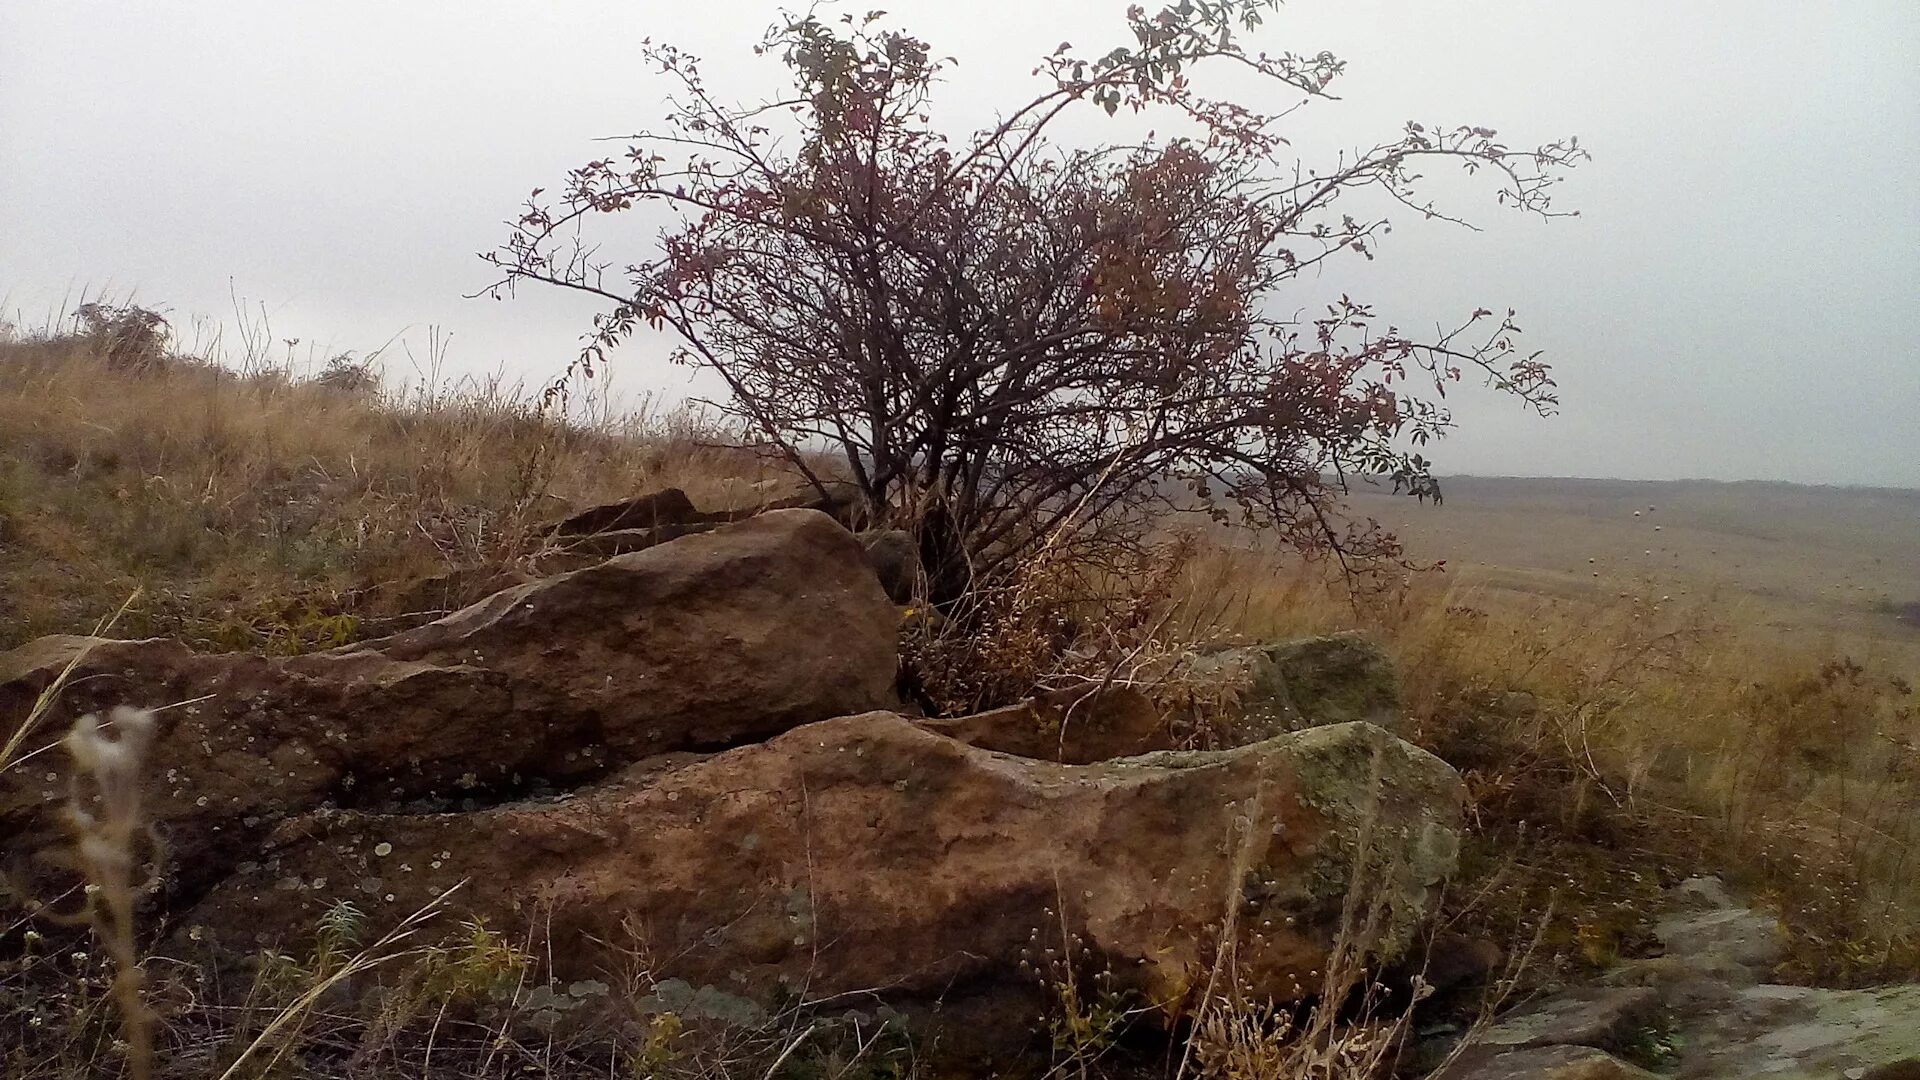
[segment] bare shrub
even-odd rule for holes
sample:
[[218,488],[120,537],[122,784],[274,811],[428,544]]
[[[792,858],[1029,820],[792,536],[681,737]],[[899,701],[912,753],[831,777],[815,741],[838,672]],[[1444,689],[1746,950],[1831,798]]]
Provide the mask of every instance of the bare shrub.
[[[1369,257],[1388,228],[1382,205],[1446,218],[1416,190],[1422,168],[1451,165],[1494,180],[1499,203],[1547,217],[1557,176],[1586,157],[1575,139],[1518,151],[1485,127],[1416,124],[1354,156],[1319,165],[1293,159],[1272,115],[1197,91],[1194,72],[1218,67],[1252,75],[1292,108],[1325,97],[1344,65],[1333,56],[1248,51],[1238,35],[1258,25],[1272,0],[1189,0],[1151,14],[1136,5],[1126,17],[1133,44],[1090,59],[1065,46],[1039,62],[1043,90],[996,125],[955,140],[930,127],[925,114],[944,66],[926,43],[867,19],[793,16],[756,47],[791,69],[792,90],[774,102],[733,106],[713,96],[694,57],[661,43],[642,53],[677,89],[665,127],[637,135],[623,152],[575,168],[551,197],[536,189],[505,244],[486,257],[503,272],[496,296],[531,281],[586,293],[604,302],[575,371],[593,372],[619,343],[648,327],[677,337],[676,360],[720,376],[728,408],[804,473],[818,448],[830,449],[873,506],[917,537],[935,605],[947,612],[974,587],[1003,585],[1071,520],[1072,558],[1097,563],[1138,545],[1157,516],[1183,507],[1252,524],[1304,550],[1333,553],[1355,569],[1398,552],[1390,536],[1339,519],[1336,492],[1348,473],[1384,474],[1414,496],[1437,494],[1422,447],[1453,423],[1439,396],[1468,373],[1544,412],[1555,404],[1548,368],[1518,347],[1514,317],[1484,306],[1429,338],[1384,325],[1367,304],[1345,298],[1304,319],[1287,293],[1303,275],[1347,254]],[[1049,135],[1059,118],[1085,106],[1163,117],[1179,134],[1124,145],[1072,148]],[[592,217],[661,209],[669,219],[656,249],[623,259],[582,236]]]
[[128,371],[144,371],[159,367],[167,358],[166,346],[171,334],[169,321],[157,311],[137,305],[95,301],[81,304],[75,311],[75,325],[80,336],[88,340],[111,368]]
[[903,664],[924,704],[948,715],[1004,705],[1035,692],[1079,685],[1150,682],[1158,677],[1160,659],[1183,646],[1166,632],[1175,587],[1191,553],[1191,541],[1176,536],[1115,557],[1103,566],[1079,564],[1068,544],[1044,549],[990,587],[979,588],[965,599],[964,619],[951,619],[928,607],[909,609],[902,638]]
[[357,358],[349,353],[330,357],[321,372],[313,377],[313,382],[320,387],[348,394],[370,394],[378,390],[380,383],[380,374],[371,360]]

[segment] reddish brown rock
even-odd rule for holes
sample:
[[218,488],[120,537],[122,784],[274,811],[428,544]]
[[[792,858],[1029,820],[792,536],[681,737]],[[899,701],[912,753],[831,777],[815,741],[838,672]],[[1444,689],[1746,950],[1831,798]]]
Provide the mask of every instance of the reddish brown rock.
[[1216,937],[1228,907],[1237,909],[1237,976],[1283,1000],[1312,991],[1333,939],[1364,836],[1371,895],[1385,906],[1378,952],[1389,957],[1410,943],[1439,881],[1453,870],[1460,824],[1460,781],[1444,763],[1368,724],[1335,725],[1226,752],[1162,754],[1086,767],[1019,759],[967,746],[888,712],[833,719],[678,768],[626,777],[557,800],[527,801],[467,814],[333,813],[287,824],[252,871],[222,883],[190,917],[207,932],[245,949],[310,933],[318,914],[342,898],[373,912],[406,914],[464,880],[452,909],[550,940],[559,978],[601,977],[640,954],[654,959],[653,976],[679,978],[767,1004],[801,991],[816,999],[847,993],[906,1007],[982,1008],[1019,1022],[1008,1030],[948,1031],[959,1040],[1019,1039],[1040,1010],[1038,968],[1068,939],[1077,958],[1168,1015],[1191,1003],[1217,947]]
[[969,716],[920,720],[921,725],[974,746],[1019,756],[1071,764],[1085,764],[1174,748],[1174,740],[1166,719],[1146,695],[1131,687],[1087,685],[1049,693],[1007,707]]
[[767,737],[804,723],[893,704],[896,616],[853,537],[821,513],[789,510],[521,586],[411,632],[335,652],[288,659],[194,654],[177,643],[48,638],[0,656],[0,716],[21,717],[76,655],[80,657],[58,702],[22,748],[29,760],[0,775],[0,852],[13,880],[36,898],[57,895],[66,885],[49,858],[66,840],[56,818],[67,762],[54,743],[75,716],[123,704],[160,709],[147,804],[166,839],[171,896],[190,895],[240,861],[275,821],[325,803],[375,808],[423,800],[495,799],[542,784],[565,786],[594,777],[621,763],[668,751],[718,748]]
[[543,690],[593,717],[598,739],[623,761],[679,749],[717,749],[772,735],[802,723],[892,703],[897,664],[895,637],[898,619],[853,536],[817,511],[781,510],[504,592],[424,627],[354,648],[398,660],[481,667]]

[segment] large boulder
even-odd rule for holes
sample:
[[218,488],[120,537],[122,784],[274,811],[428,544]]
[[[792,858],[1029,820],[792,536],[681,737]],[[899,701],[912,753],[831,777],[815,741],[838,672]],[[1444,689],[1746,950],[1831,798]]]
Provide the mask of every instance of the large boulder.
[[414,631],[328,653],[279,660],[247,655],[197,655],[175,642],[49,638],[0,656],[0,715],[20,718],[68,666],[66,687],[23,747],[27,762],[0,775],[0,849],[14,882],[35,897],[52,897],[65,887],[52,858],[66,842],[56,814],[68,762],[53,744],[74,716],[122,704],[160,709],[146,803],[167,843],[170,896],[191,895],[244,859],[279,820],[325,803],[344,806],[454,805],[587,782],[626,762],[672,751],[716,750],[768,737],[807,722],[894,705],[897,618],[854,537],[822,513],[781,511],[511,589]]
[[1255,739],[1321,724],[1365,721],[1396,731],[1404,724],[1398,674],[1390,658],[1378,644],[1360,633],[1349,632],[1266,644],[1226,648],[1189,657],[1183,673],[1185,685],[1198,702],[1227,717],[1225,734],[1232,741]]
[[672,750],[724,748],[775,734],[802,723],[891,703],[897,670],[897,617],[853,536],[817,511],[791,510],[774,512],[504,592],[434,623],[347,650],[436,665],[480,667],[541,688],[594,717],[599,741],[623,761]]
[[1446,764],[1366,723],[1326,727],[1228,751],[1164,753],[1088,766],[1049,764],[970,747],[893,713],[875,712],[807,725],[768,741],[672,768],[649,767],[559,799],[522,800],[468,813],[327,812],[288,822],[267,841],[256,865],[217,886],[188,918],[201,933],[246,949],[300,937],[339,899],[397,918],[464,882],[449,904],[537,940],[561,979],[603,977],[646,955],[654,978],[673,978],[767,1006],[794,999],[872,1001],[981,1019],[942,1026],[949,1050],[1006,1050],[1041,1016],[1048,961],[1067,951],[1088,970],[1105,970],[1133,1003],[1168,1018],[1195,1004],[1229,919],[1237,931],[1234,976],[1263,996],[1292,1001],[1316,991],[1351,888],[1381,906],[1375,953],[1388,959],[1410,946],[1438,885],[1454,869],[1461,818],[1461,782]]

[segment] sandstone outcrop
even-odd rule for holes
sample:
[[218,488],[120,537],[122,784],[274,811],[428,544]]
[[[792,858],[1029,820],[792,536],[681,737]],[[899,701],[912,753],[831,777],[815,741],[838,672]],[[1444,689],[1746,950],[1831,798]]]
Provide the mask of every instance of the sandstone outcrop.
[[822,514],[794,509],[772,513],[716,531],[512,588],[441,620],[390,638],[297,658],[195,654],[175,642],[49,638],[0,656],[0,715],[25,716],[35,697],[73,663],[66,687],[23,751],[34,756],[0,776],[0,828],[11,878],[40,897],[61,891],[41,855],[65,843],[56,812],[66,788],[64,755],[49,747],[73,716],[121,704],[160,709],[147,804],[166,842],[171,891],[191,894],[239,862],[279,820],[325,804],[366,807],[493,801],[519,791],[584,783],[623,763],[666,752],[717,749],[768,737],[805,723],[894,704],[897,617],[853,536]]
[[323,812],[285,823],[255,866],[215,887],[187,921],[245,948],[272,941],[262,928],[307,927],[338,898],[402,915],[464,881],[458,904],[498,925],[538,927],[565,979],[602,977],[636,954],[656,959],[655,973],[765,1004],[794,998],[880,1000],[897,1008],[978,1011],[1002,1021],[947,1034],[962,1050],[1024,1037],[1043,1010],[1041,969],[1068,951],[1089,971],[1106,970],[1137,1004],[1167,1018],[1194,1004],[1231,912],[1237,976],[1282,1001],[1316,993],[1349,888],[1363,888],[1382,913],[1375,953],[1392,957],[1410,945],[1437,887],[1453,871],[1461,823],[1459,779],[1442,762],[1368,724],[1333,725],[1228,751],[1156,754],[1080,767],[1036,761],[967,746],[890,712],[874,712],[802,726],[768,741],[669,768],[648,768],[557,799],[528,800],[469,813]]
[[1716,878],[1695,878],[1678,885],[1670,894],[1675,909],[1658,922],[1656,932],[1665,950],[1662,956],[1628,961],[1597,985],[1577,986],[1522,1007],[1470,1038],[1431,1080],[1516,1080],[1521,1077],[1584,1078],[1656,1076],[1617,1057],[1659,1049],[1661,1073],[1697,1080],[1746,1080],[1753,1077],[1806,1080],[1895,1078],[1920,1070],[1920,985],[1844,990],[1772,984],[1765,981],[1783,952],[1778,920],[1737,904]]

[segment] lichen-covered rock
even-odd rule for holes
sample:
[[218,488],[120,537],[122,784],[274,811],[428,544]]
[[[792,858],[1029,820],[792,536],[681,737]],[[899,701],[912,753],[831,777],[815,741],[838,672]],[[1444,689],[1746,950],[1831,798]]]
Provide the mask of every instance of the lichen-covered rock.
[[1686,956],[1695,967],[1714,972],[1735,983],[1758,982],[1771,973],[1785,954],[1786,940],[1778,917],[1728,904],[1722,906],[1672,914],[1658,921],[1654,932],[1670,954]]
[[1260,645],[1235,647],[1191,656],[1184,674],[1197,698],[1223,706],[1229,718],[1226,734],[1231,741],[1242,741],[1323,724],[1363,721],[1397,731],[1403,723],[1397,670],[1382,648],[1364,635],[1352,632]]
[[1454,869],[1461,818],[1459,778],[1444,763],[1368,724],[1335,725],[1223,752],[1158,754],[1083,767],[1040,762],[973,748],[884,711],[830,720],[689,764],[621,778],[559,800],[527,801],[465,814],[334,813],[287,824],[255,867],[215,888],[188,921],[240,947],[299,937],[337,899],[404,914],[464,880],[453,907],[550,941],[561,978],[592,977],[642,954],[656,959],[654,973],[771,1004],[803,991],[816,999],[856,993],[903,1008],[980,1009],[999,1022],[944,1026],[950,1044],[1018,1044],[1043,1012],[1040,971],[1066,948],[1089,970],[1106,970],[1134,1004],[1172,1015],[1193,1002],[1219,946],[1217,935],[1230,908],[1239,933],[1234,972],[1260,996],[1294,1000],[1315,991],[1351,887],[1382,905],[1376,953],[1389,958],[1410,946],[1440,882]]
[[[1920,1075],[1920,984],[1847,991],[1760,983],[1781,952],[1776,920],[1738,905],[1717,879],[1696,877],[1669,891],[1675,910],[1657,922],[1666,955],[1627,962],[1610,974],[1607,985],[1574,987],[1531,1004],[1473,1034],[1448,1067],[1433,1074],[1433,1080],[1505,1080],[1522,1077],[1642,1077],[1650,1075],[1606,1056],[1601,1050],[1621,1052],[1658,1045],[1664,1058],[1662,1071],[1694,1080],[1747,1080],[1756,1076],[1786,1080],[1887,1080]],[[1429,1046],[1420,1051],[1425,1057],[1445,1048]]]
[[1782,1080],[1828,1080],[1835,1077],[1868,1077],[1877,1069],[1891,1074],[1900,1063],[1920,1058],[1920,984],[1861,990],[1835,990],[1762,984],[1743,989],[1725,1006],[1683,1025],[1684,1050],[1682,1060],[1687,1076],[1710,1080],[1745,1080],[1751,1076]]
[[1660,996],[1648,987],[1580,987],[1563,992],[1502,1019],[1475,1040],[1479,1045],[1497,1049],[1574,1045],[1598,1047],[1617,1045],[1627,1041],[1635,1030],[1652,1019],[1660,1008]]

